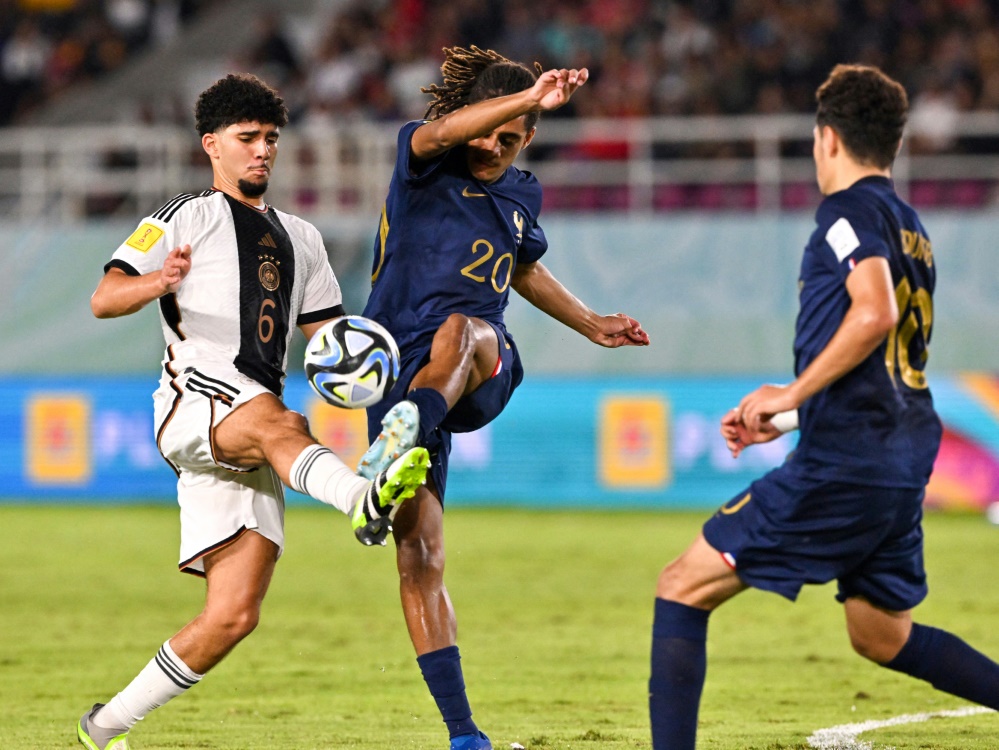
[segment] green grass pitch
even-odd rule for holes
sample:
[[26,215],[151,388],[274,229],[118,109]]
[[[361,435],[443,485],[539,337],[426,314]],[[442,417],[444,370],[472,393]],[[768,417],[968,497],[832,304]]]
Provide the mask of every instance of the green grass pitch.
[[[648,748],[646,685],[653,592],[658,571],[694,536],[706,513],[453,510],[446,515],[449,589],[457,611],[464,668],[475,717],[499,750],[517,742],[529,750]],[[352,539],[346,519],[323,507],[293,506],[287,516],[287,551],[278,567],[258,630],[196,688],[148,717],[131,733],[134,749],[192,748],[289,750],[447,748],[446,731],[420,677],[400,613],[393,549],[364,549]],[[203,582],[175,572],[178,521],[173,507],[35,507],[0,505],[0,749],[75,748],[75,722],[92,701],[108,699],[150,659],[161,643],[200,610]],[[750,590],[712,616],[699,749],[806,749],[809,733],[833,725],[962,707],[965,703],[903,676],[875,667],[851,653],[832,586],[808,588],[795,606],[775,596]],[[952,630],[985,652],[999,657],[999,531],[977,516],[933,515],[926,522],[931,593],[916,619]],[[990,714],[882,729],[861,736],[875,747],[965,749],[996,747],[999,717]]]

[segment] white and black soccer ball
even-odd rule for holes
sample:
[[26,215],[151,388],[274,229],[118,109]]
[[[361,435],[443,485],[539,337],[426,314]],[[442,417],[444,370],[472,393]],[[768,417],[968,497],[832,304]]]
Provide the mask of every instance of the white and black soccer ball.
[[310,385],[320,397],[334,406],[352,409],[368,407],[380,401],[396,382],[400,372],[400,356],[396,342],[388,331],[378,323],[362,316],[348,315],[331,320],[316,331],[307,346],[305,354],[305,371]]

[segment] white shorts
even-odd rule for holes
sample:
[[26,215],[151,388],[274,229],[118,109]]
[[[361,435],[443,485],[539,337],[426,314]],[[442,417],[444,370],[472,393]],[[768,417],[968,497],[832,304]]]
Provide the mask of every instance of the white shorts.
[[236,370],[232,365],[215,363],[183,366],[167,363],[158,389],[154,394],[154,426],[158,449],[178,474],[178,501],[181,511],[180,571],[204,575],[203,557],[233,542],[249,529],[277,544],[279,557],[283,549],[284,490],[281,481],[269,466],[248,470],[217,461],[214,448],[214,428],[239,406],[269,390]]

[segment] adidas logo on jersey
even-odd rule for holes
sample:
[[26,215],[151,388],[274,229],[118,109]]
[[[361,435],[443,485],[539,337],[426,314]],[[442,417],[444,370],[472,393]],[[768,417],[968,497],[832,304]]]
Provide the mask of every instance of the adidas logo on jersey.
[[269,232],[268,232],[258,241],[258,245],[272,248],[276,249],[277,245]]

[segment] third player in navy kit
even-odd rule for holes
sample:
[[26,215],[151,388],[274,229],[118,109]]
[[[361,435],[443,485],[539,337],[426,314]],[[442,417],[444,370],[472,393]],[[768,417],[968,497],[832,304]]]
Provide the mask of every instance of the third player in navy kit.
[[870,66],[837,66],[819,90],[814,145],[817,182],[825,197],[816,214],[817,227],[804,252],[799,281],[800,306],[794,346],[796,380],[785,386],[764,385],[742,399],[722,420],[722,433],[734,457],[749,445],[769,441],[800,423],[800,442],[788,460],[722,506],[690,547],[661,573],[655,606],[649,702],[654,750],[694,750],[699,702],[706,671],[706,640],[709,615],[717,607],[750,586],[795,599],[803,585],[836,580],[853,648],[877,664],[929,681],[935,688],[999,709],[999,666],[948,632],[913,623],[911,611],[927,594],[922,548],[921,506],[942,434],[925,374],[932,325],[936,265],[928,235],[915,212],[896,195],[889,174],[905,125],[908,100],[901,86]]
[[498,416],[524,375],[517,349],[502,320],[511,288],[546,313],[602,346],[646,345],[649,339],[636,321],[625,315],[598,315],[567,291],[539,261],[548,246],[538,222],[542,191],[536,177],[513,166],[514,158],[532,141],[539,113],[562,106],[587,77],[587,70],[551,70],[538,75],[492,51],[446,49],[443,86],[429,87],[434,97],[425,120],[408,123],[400,130],[396,165],[375,244],[372,291],[364,314],[384,324],[399,343],[403,359],[401,379],[386,399],[368,412],[370,436],[378,436],[358,467],[362,474],[373,475],[409,445],[399,441],[406,425],[419,421],[419,444],[430,450],[432,463],[427,485],[398,512],[394,525],[404,613],[423,675],[448,727],[452,750],[485,750],[492,745],[472,720],[461,670],[454,613],[444,583],[443,507],[451,433],[476,430]]

